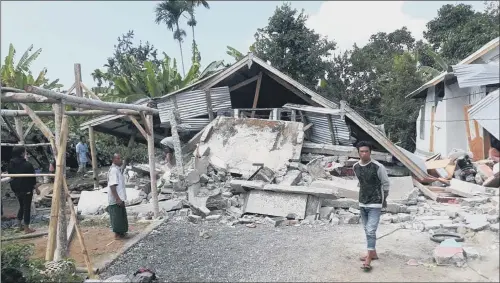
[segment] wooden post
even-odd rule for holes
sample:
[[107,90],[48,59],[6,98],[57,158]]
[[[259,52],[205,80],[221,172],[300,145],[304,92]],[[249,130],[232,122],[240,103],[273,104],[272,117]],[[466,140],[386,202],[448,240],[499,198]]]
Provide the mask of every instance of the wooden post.
[[89,139],[91,154],[91,159],[93,173],[94,189],[97,189],[99,185],[98,178],[97,158],[96,148],[95,141],[95,135],[93,127],[89,127]]
[[57,152],[56,167],[56,171],[55,178],[53,186],[53,196],[52,200],[51,213],[49,225],[49,231],[48,240],[45,259],[47,261],[51,261],[54,259],[54,255],[56,244],[57,229],[57,225],[59,214],[60,195],[60,191],[64,177],[63,172],[64,168],[64,160],[66,156],[66,150],[68,131],[68,116],[63,116],[61,133],[60,135],[61,143]]
[[207,89],[206,91],[205,89],[205,94],[207,106],[207,110],[210,122],[211,121],[214,119],[214,115],[212,106],[211,93],[211,89]]
[[[75,81],[74,85],[75,85],[76,96],[79,97],[83,97],[83,93],[81,83],[82,79],[81,78],[81,66],[79,63],[75,63],[74,66]],[[76,110],[81,111],[81,107]]]
[[18,135],[20,139],[19,143],[22,144],[24,144],[25,143],[23,131],[22,122],[20,117],[14,117],[15,127],[17,134]]
[[66,197],[67,200],[70,205],[70,210],[72,219],[75,224],[75,228],[76,234],[81,246],[81,249],[87,269],[89,276],[91,279],[95,278],[93,267],[88,254],[84,240],[83,236],[79,227],[74,205],[71,199],[70,192],[67,184],[66,179],[63,179],[63,184],[64,190]]
[[124,157],[123,163],[120,169],[121,169],[122,173],[124,169],[127,166],[130,161],[130,157],[131,155],[130,153],[135,143],[135,139],[137,132],[134,131],[131,135],[127,146],[127,152]]
[[[159,217],[158,194],[157,190],[156,173],[155,165],[156,165],[155,151],[154,138],[154,132],[152,126],[149,130],[151,134],[147,135],[148,152],[149,158],[149,166],[150,174],[151,188],[153,203],[153,207],[154,217],[157,218]],[[153,125],[153,116],[148,114],[147,118],[150,122],[145,124],[151,126]]]
[[26,139],[32,129],[34,125],[34,122],[31,122],[28,127],[26,131],[25,131],[23,136],[23,140],[27,140]]
[[183,164],[182,151],[180,143],[180,141],[177,129],[177,121],[175,116],[177,116],[171,110],[169,113],[169,117],[171,128],[171,134],[173,139],[177,171],[179,179],[180,180],[184,180],[184,171]]
[[329,129],[331,135],[332,145],[335,145],[335,135],[333,126],[332,117],[332,116],[327,114],[326,117],[328,119],[328,123]]
[[[57,227],[57,240],[56,251],[54,255],[54,260],[59,260],[65,258],[68,250],[67,231],[66,203],[66,199],[64,191],[60,189],[60,197],[59,195],[60,202],[59,211],[59,215]],[[61,138],[62,116],[64,112],[64,104],[53,104],[55,131],[54,133],[56,145],[58,146],[58,150],[60,150],[61,142]],[[62,173],[65,177],[65,171],[66,165],[65,163],[66,159],[64,156],[62,163]]]
[[34,112],[30,107],[22,103],[20,103],[20,104],[35,124],[49,141],[51,143],[52,149],[54,153],[58,150],[57,149],[54,136],[51,131],[43,122]]
[[[257,82],[254,99],[253,103],[252,108],[257,108],[257,104],[258,102],[261,85],[262,79],[262,72],[260,72],[258,76]],[[251,116],[251,118],[254,118],[255,112],[256,111],[252,111]]]

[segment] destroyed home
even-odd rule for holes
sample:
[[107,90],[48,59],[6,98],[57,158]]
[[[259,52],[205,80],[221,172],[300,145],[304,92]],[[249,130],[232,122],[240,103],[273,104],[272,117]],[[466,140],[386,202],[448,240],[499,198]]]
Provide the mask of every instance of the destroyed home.
[[498,98],[499,78],[499,38],[497,37],[463,60],[456,65],[452,66],[449,72],[445,72],[434,78],[406,96],[408,98],[426,100],[421,108],[417,122],[416,153],[421,155],[430,156],[435,153],[446,155],[454,149],[468,150],[472,152],[474,160],[486,159],[490,144],[489,134],[499,138],[499,116],[500,111]]

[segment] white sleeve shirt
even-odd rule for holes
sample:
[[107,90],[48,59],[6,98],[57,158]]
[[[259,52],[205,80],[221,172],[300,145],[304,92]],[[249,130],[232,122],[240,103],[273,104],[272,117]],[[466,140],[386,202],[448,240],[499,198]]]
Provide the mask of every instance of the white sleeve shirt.
[[125,183],[123,175],[120,170],[119,167],[113,164],[110,168],[108,172],[108,201],[109,205],[113,205],[117,203],[117,201],[111,191],[111,186],[116,185],[116,190],[118,195],[122,201],[126,201],[127,199],[125,187]]

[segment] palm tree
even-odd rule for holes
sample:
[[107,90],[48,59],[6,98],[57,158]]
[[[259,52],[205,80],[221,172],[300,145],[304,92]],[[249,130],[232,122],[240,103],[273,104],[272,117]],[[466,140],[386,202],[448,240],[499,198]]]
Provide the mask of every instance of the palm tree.
[[155,10],[156,16],[155,22],[158,24],[162,23],[166,24],[168,29],[174,32],[173,38],[178,41],[181,54],[181,60],[182,64],[183,74],[185,77],[185,70],[183,57],[182,46],[183,39],[186,35],[186,32],[180,28],[179,23],[180,18],[184,12],[189,12],[190,7],[186,1],[172,0],[167,0],[160,3],[158,3]]
[[210,7],[207,1],[203,0],[188,0],[189,9],[188,12],[190,16],[190,18],[187,23],[192,29],[193,39],[193,44],[195,41],[195,27],[197,23],[195,16],[195,8],[201,5],[208,9],[210,9]]

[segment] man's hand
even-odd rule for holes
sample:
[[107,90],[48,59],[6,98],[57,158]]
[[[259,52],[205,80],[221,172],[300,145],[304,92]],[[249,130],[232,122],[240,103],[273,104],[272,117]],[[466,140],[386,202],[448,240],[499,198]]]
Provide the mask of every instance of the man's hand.
[[390,191],[384,191],[384,197],[382,207],[385,208],[387,207],[387,199],[389,192]]
[[118,198],[117,203],[117,205],[122,206],[124,207],[125,205],[124,201]]

